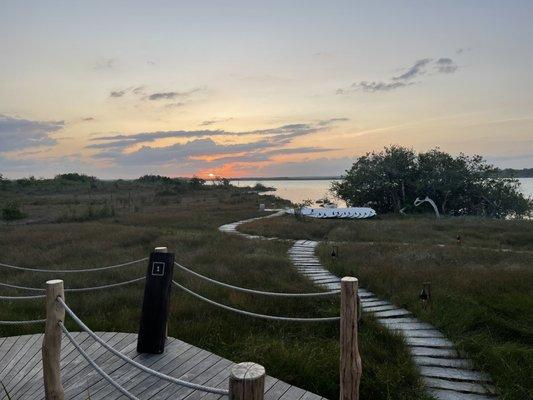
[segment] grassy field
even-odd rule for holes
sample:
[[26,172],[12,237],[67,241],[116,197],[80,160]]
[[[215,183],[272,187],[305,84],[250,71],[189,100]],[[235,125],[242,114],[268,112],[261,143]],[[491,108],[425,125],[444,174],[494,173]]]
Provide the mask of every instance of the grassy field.
[[[228,283],[251,288],[275,291],[298,292],[318,290],[293,269],[287,256],[288,242],[252,241],[218,232],[217,227],[222,224],[258,215],[258,202],[281,202],[273,198],[261,198],[256,194],[230,188],[210,188],[175,194],[157,195],[162,191],[148,187],[131,187],[125,182],[122,189],[112,186],[96,191],[60,193],[34,190],[17,193],[0,193],[0,202],[16,199],[28,219],[0,225],[0,262],[30,267],[73,268],[102,266],[144,257],[156,246],[166,246],[175,253],[179,262],[201,273]],[[173,336],[235,361],[254,361],[265,365],[269,374],[329,398],[338,398],[338,326],[334,323],[301,324],[264,321],[238,315],[215,308],[173,288],[169,332]],[[369,319],[365,319],[360,335],[364,369],[361,390],[362,398],[383,399],[426,399],[414,367],[402,341]],[[67,293],[67,302],[93,330],[137,332],[144,284],[139,283],[127,287],[90,293]],[[291,300],[263,298],[221,289],[175,271],[175,278],[194,290],[217,301],[243,309],[268,314],[294,316],[329,316],[338,314],[338,299]],[[66,274],[17,272],[0,267],[0,282],[41,287],[47,278],[64,278],[66,287],[94,286],[144,276],[146,265],[141,264],[101,273]],[[0,320],[43,318],[43,301],[0,303]],[[42,327],[0,327],[0,335],[4,336],[40,332]],[[22,295],[20,291],[2,288],[2,295]],[[72,322],[67,322],[69,329],[78,330]]]
[[[242,226],[241,231],[272,236],[338,241],[340,257],[335,262],[331,258],[331,244],[324,241],[317,251],[324,265],[339,276],[352,275],[359,278],[362,286],[411,311],[420,319],[430,322],[447,334],[456,344],[461,354],[471,357],[479,368],[490,373],[503,399],[521,400],[533,397],[533,221],[504,221],[473,218],[444,219],[437,221],[431,218],[387,218],[362,221],[320,220],[297,220],[293,217],[287,217],[258,221]],[[421,305],[418,296],[424,282],[432,282],[433,307],[425,311]],[[457,245],[457,234],[461,235],[461,245]],[[499,251],[507,248],[514,251]]]
[[494,249],[533,250],[533,222],[528,220],[499,220],[486,218],[470,217],[444,218],[438,220],[434,218],[421,215],[409,217],[388,216],[367,220],[344,221],[332,219],[306,219],[299,221],[290,216],[268,220],[263,220],[243,225],[240,231],[260,234],[266,236],[278,236],[286,238],[358,242],[395,243],[434,244],[457,245],[457,236],[460,235],[462,247],[484,247]]

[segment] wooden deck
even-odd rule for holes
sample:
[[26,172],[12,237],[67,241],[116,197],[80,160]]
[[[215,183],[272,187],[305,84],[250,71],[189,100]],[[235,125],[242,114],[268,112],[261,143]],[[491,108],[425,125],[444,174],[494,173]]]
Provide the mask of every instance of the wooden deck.
[[[164,353],[160,355],[140,354],[136,352],[137,335],[132,333],[101,332],[97,334],[115,348],[136,361],[165,374],[212,387],[227,388],[230,367],[234,364],[228,360],[202,349],[173,338],[169,338]],[[0,338],[0,381],[4,384],[11,399],[44,399],[41,353],[42,334]],[[90,357],[120,384],[133,394],[141,399],[214,399],[228,396],[215,395],[182,387],[156,378],[135,368],[109,353],[85,333],[73,332],[73,336]],[[92,368],[74,348],[67,338],[63,337],[62,350],[61,373],[66,399],[125,399]],[[322,400],[319,396],[268,376],[265,385],[265,400]],[[0,399],[9,399],[6,395],[0,387]]]

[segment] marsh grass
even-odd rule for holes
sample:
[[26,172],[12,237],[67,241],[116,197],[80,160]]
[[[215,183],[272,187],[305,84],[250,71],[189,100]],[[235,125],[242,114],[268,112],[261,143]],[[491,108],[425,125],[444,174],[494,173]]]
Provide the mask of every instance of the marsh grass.
[[[338,276],[350,275],[358,277],[362,286],[412,312],[419,318],[433,324],[451,338],[462,355],[472,358],[479,368],[490,373],[503,400],[521,400],[533,397],[533,255],[530,251],[533,245],[533,221],[504,221],[469,218],[446,219],[438,221],[424,218],[389,218],[365,221],[313,220],[296,221],[293,217],[257,221],[243,226],[241,230],[273,236],[336,240],[339,247],[339,257],[333,261],[331,257],[331,243],[323,242],[317,251],[323,264]],[[432,282],[433,307],[424,310],[418,298],[423,282]],[[456,245],[456,233],[461,231],[462,245]],[[500,245],[504,247],[526,252],[499,251]],[[445,247],[434,246],[439,243],[449,244]]]
[[295,239],[304,239],[361,242],[394,243],[434,244],[457,245],[457,235],[460,235],[462,246],[485,247],[495,249],[533,250],[533,222],[529,220],[503,220],[475,217],[460,217],[436,219],[431,217],[423,216],[402,217],[398,216],[387,216],[366,220],[350,220],[318,219],[308,218],[298,221],[292,216],[287,215],[283,217],[252,222],[241,226],[240,231],[270,236],[278,236]]
[[[60,223],[54,222],[12,226],[0,226],[0,257],[2,262],[29,267],[72,268],[103,266],[145,257],[155,246],[167,246],[181,263],[198,272],[228,283],[255,289],[284,292],[306,292],[318,289],[296,272],[287,257],[288,243],[274,241],[253,241],[221,233],[216,229],[222,224],[259,215],[258,206],[260,202],[280,201],[273,198],[260,198],[256,195],[216,189],[179,195],[179,202],[171,196],[164,196],[164,204],[155,196],[153,202],[144,202],[139,210],[120,209],[115,216],[94,221]],[[171,302],[169,329],[170,335],[235,361],[254,361],[265,365],[269,374],[331,399],[338,398],[338,325],[334,323],[289,323],[258,320],[221,310],[196,299],[174,287]],[[366,319],[360,335],[364,372],[361,390],[363,398],[382,399],[425,399],[419,380],[402,340],[381,328],[370,319]],[[89,293],[66,293],[67,303],[95,331],[137,332],[144,284],[138,283],[127,287]],[[265,314],[292,316],[329,316],[338,314],[338,299],[275,299],[249,295],[219,288],[175,270],[175,279],[197,292],[216,301],[236,307]],[[66,287],[92,286],[131,279],[145,274],[146,265],[142,264],[98,273],[64,274],[52,273],[25,273],[0,268],[0,281],[42,288],[46,279],[64,277]],[[32,302],[0,303],[0,319],[24,319],[43,318],[43,300]],[[0,327],[0,336],[41,332],[43,327],[34,326]],[[65,195],[53,211],[60,215],[72,202]],[[77,196],[76,201],[81,208],[86,205],[82,196]],[[33,210],[33,217],[39,219],[44,211]],[[69,330],[79,330],[72,322],[67,320]],[[20,292],[4,289],[3,294],[15,295]],[[25,199],[38,202],[36,196]]]

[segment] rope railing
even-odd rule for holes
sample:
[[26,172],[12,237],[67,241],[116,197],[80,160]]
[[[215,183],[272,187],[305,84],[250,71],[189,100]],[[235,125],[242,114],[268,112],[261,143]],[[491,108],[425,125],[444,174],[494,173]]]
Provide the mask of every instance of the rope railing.
[[[98,290],[117,287],[124,286],[129,284],[138,282],[147,278],[143,276],[141,277],[121,282],[111,284],[92,287],[72,288],[66,288],[64,292],[82,292],[89,291]],[[0,282],[0,286],[16,289],[24,290],[37,291],[41,291],[43,292],[47,289],[41,288],[30,287],[8,284]],[[37,295],[33,296],[0,296],[0,300],[18,300],[40,298],[46,297],[43,295]]]
[[93,359],[84,351],[64,325],[61,321],[59,325],[64,333],[72,344],[90,365],[110,384],[129,399],[132,400],[139,400],[138,398],[125,389],[106,373],[103,369],[99,367]]
[[97,335],[72,311],[61,297],[57,297],[57,301],[63,306],[66,312],[78,325],[85,332],[92,338],[109,351],[127,363],[143,371],[163,380],[195,390],[199,390],[215,394],[224,395],[228,395],[228,390],[221,389],[202,385],[176,378],[159,372],[152,369],[129,358],[109,345]]
[[[340,322],[341,378],[341,394],[346,393],[343,397],[349,400],[356,400],[361,375],[357,340],[357,296],[358,282],[356,278],[344,277],[341,281],[340,311],[339,316],[333,317],[308,318],[267,315],[243,310],[222,304],[201,295],[173,280],[174,253],[167,253],[167,247],[157,247],[150,255],[150,261],[148,265],[139,333],[137,337],[137,352],[147,354],[162,354],[164,350],[172,284],[198,299],[212,305],[242,315],[269,320],[291,322]],[[65,316],[70,316],[74,321],[90,338],[124,362],[156,378],[190,389],[219,395],[226,395],[235,400],[264,400],[265,367],[251,363],[243,363],[232,366],[227,389],[207,386],[191,382],[164,374],[138,362],[114,348],[89,328],[64,301],[65,290],[63,279],[53,279],[46,282],[46,320],[14,321],[0,321],[5,324],[46,323],[42,347],[43,375],[45,390],[61,397],[64,393],[61,383],[61,334],[65,334],[69,340],[75,342],[75,337],[64,327]],[[112,385],[129,399],[137,399],[104,371],[77,343],[72,343],[82,356]],[[103,286],[97,288],[111,287],[135,282],[144,278],[136,278],[131,280]],[[20,296],[20,298],[35,298],[43,296]],[[18,286],[30,290],[35,290],[39,288]],[[77,288],[83,290],[87,290],[95,288]]]
[[41,299],[45,297],[45,295],[33,295],[31,296],[0,296],[0,300],[14,301],[23,300],[28,300]]
[[261,314],[243,310],[235,308],[216,302],[201,295],[181,285],[177,282],[173,280],[172,283],[179,288],[183,290],[193,296],[206,302],[210,304],[224,309],[230,311],[243,315],[259,318],[270,320],[282,321],[301,322],[322,322],[339,321],[341,317],[333,317],[311,318],[292,317],[276,316]]
[[2,263],[0,265],[2,267],[24,271],[32,272],[49,273],[78,273],[99,271],[113,269],[131,265],[142,262],[147,261],[148,257],[140,259],[131,261],[119,264],[106,266],[102,267],[82,269],[55,269],[37,268],[33,268],[23,267]]
[[205,276],[187,268],[179,263],[175,262],[174,265],[184,271],[202,279],[220,286],[239,291],[252,294],[261,295],[271,296],[276,297],[320,297],[336,295],[340,293],[340,290],[330,291],[326,292],[304,293],[289,293],[275,292],[263,291],[245,288],[225,283]]
[[37,319],[35,320],[0,320],[0,325],[17,325],[36,324],[45,323],[47,319]]

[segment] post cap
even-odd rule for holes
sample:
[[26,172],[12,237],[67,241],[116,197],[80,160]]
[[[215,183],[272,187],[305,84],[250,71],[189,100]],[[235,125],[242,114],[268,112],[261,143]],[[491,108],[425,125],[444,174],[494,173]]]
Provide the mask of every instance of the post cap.
[[52,279],[54,280],[50,280],[46,281],[46,285],[53,285],[61,283],[63,283],[63,280],[59,279]]
[[234,365],[231,369],[231,377],[240,380],[254,380],[260,378],[266,374],[265,368],[261,365],[256,363],[250,362],[244,362]]
[[352,277],[346,276],[348,277],[344,277],[340,280],[343,282],[358,282],[358,279],[354,277]]

